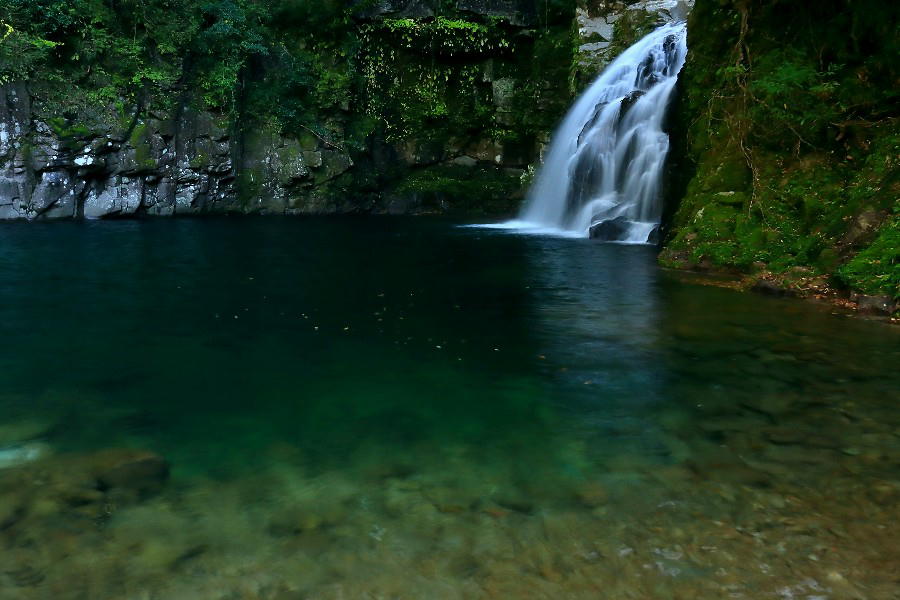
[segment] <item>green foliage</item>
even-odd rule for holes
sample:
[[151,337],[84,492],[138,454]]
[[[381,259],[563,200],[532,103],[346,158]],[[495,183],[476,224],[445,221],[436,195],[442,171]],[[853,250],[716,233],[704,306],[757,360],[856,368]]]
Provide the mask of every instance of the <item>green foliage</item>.
[[505,31],[499,22],[494,21],[491,25],[459,19],[450,19],[439,16],[431,20],[413,19],[385,19],[364,29],[364,38],[370,39],[381,34],[389,35],[394,45],[410,50],[432,54],[442,54],[450,56],[493,53],[511,48]]
[[496,214],[510,211],[517,202],[512,199],[520,188],[519,177],[507,173],[500,168],[482,167],[478,168],[450,166],[436,166],[412,171],[394,190],[398,194],[412,194],[437,205],[442,201],[454,202],[454,208],[468,212],[479,211]]
[[250,57],[264,56],[268,53],[264,33],[264,24],[268,15],[265,7],[255,3],[226,0],[205,2],[201,7],[204,26],[200,28],[192,45],[193,57],[196,62],[195,73],[207,106],[233,107],[237,100],[238,87],[244,70]]
[[[826,142],[829,125],[839,118],[845,109],[835,94],[840,85],[836,77],[842,65],[831,65],[825,70],[817,70],[815,62],[796,48],[786,47],[767,52],[761,56],[748,76],[748,86],[752,101],[749,117],[754,124],[753,133],[764,142],[777,145],[800,139],[809,144],[819,145]],[[744,76],[746,72],[736,76]],[[743,66],[736,68],[744,70]]]
[[[500,23],[479,23],[438,17],[430,20],[388,19],[364,27],[362,31],[362,69],[365,85],[364,94],[367,114],[380,122],[387,139],[392,141],[406,138],[414,133],[446,139],[452,134],[463,135],[468,131],[489,129],[494,111],[491,83],[484,80],[483,66],[467,59],[487,53],[494,56],[510,47],[505,30]],[[422,55],[430,56],[430,60],[422,61]]]
[[0,85],[13,81],[27,79],[32,75],[34,66],[42,61],[59,44],[45,39],[16,30],[9,24],[4,21],[0,20]]
[[896,294],[897,277],[896,254],[896,201],[900,176],[900,116],[897,93],[900,5],[863,0],[850,4],[841,0],[825,0],[825,4],[804,0],[776,5],[758,0],[724,0],[718,3],[696,3],[689,25],[691,51],[681,81],[682,93],[675,109],[673,140],[683,139],[687,145],[673,154],[687,176],[674,184],[683,197],[672,219],[672,233],[660,258],[668,264],[695,264],[706,261],[718,266],[746,270],[762,266],[773,273],[784,273],[800,266],[807,273],[832,275],[841,283],[862,292]]
[[[0,14],[7,15],[0,26],[0,81],[32,78],[39,72],[45,96],[54,96],[60,105],[110,104],[122,99],[132,103],[152,98],[154,90],[164,103],[173,87],[199,90],[197,98],[204,107],[230,111],[236,110],[248,89],[261,81],[257,74],[267,63],[290,63],[301,74],[289,83],[277,82],[280,87],[303,87],[303,91],[313,93],[318,80],[324,80],[316,94],[320,97],[348,87],[346,81],[321,64],[320,48],[307,52],[291,43],[299,37],[316,36],[332,49],[335,29],[347,28],[349,12],[342,3],[311,0],[282,0],[268,3],[261,0],[0,0]],[[308,21],[298,22],[297,16],[308,16]]]
[[[132,135],[138,163],[150,169],[150,140],[144,139],[141,124],[149,117],[174,117],[186,103],[211,112],[240,131],[243,145],[258,130],[268,133],[260,143],[270,143],[274,131],[351,153],[360,171],[396,151],[419,163],[444,161],[449,152],[491,158],[501,152],[509,164],[525,165],[533,160],[539,134],[550,130],[569,103],[568,86],[573,51],[572,0],[541,0],[536,14],[524,10],[533,25],[512,24],[509,19],[458,11],[456,0],[439,0],[433,4],[437,16],[413,19],[381,19],[370,15],[376,1],[314,0],[0,0],[0,81],[27,80],[43,119],[49,114],[65,135],[90,123],[111,123]],[[422,172],[407,185],[449,190],[456,183],[470,186],[457,192],[474,195],[470,170],[458,169],[444,172]],[[512,190],[520,187],[519,179],[497,170],[479,178],[484,189],[508,199]],[[248,198],[263,185],[250,168],[238,185]],[[404,169],[389,167],[371,178],[370,188],[401,177]],[[376,156],[385,141],[393,148]]]
[[838,278],[848,286],[868,294],[879,295],[887,295],[900,300],[900,210],[890,222],[881,229],[878,236],[874,242],[837,271]]

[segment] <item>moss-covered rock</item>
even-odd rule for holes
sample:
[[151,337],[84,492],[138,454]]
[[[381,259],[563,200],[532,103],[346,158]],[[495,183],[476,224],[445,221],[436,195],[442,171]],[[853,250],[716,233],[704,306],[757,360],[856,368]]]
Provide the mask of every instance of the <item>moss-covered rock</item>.
[[634,1],[578,0],[576,14],[578,48],[576,58],[574,82],[577,89],[583,89],[595,79],[600,72],[625,50],[661,24],[685,19],[693,4],[694,0],[638,0]]
[[[570,6],[568,18],[542,21],[521,2],[503,12],[501,5],[483,3],[460,3],[457,11],[421,18],[380,18],[361,26],[362,41],[363,107],[374,126],[374,138],[390,150],[383,156],[392,162],[373,165],[382,175],[381,186],[398,190],[432,172],[426,168],[442,164],[440,181],[449,184],[454,177],[463,188],[472,180],[482,179],[482,172],[506,168],[522,169],[536,161],[553,128],[568,107],[572,95],[571,72],[575,47],[571,27],[574,6]],[[448,202],[426,202],[430,210],[438,210]],[[423,206],[421,202],[411,204],[395,201],[392,206]],[[509,188],[518,198],[523,189]],[[487,206],[475,209],[483,213]]]
[[512,214],[522,200],[523,178],[524,171],[499,167],[450,164],[413,170],[392,189],[386,193],[381,210],[390,213],[461,213],[469,215],[497,215]]

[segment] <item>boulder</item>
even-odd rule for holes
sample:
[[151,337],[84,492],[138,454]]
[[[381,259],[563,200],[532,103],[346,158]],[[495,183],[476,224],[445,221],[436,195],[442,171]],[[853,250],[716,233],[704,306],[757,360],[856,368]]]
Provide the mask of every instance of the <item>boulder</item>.
[[620,240],[626,235],[629,230],[629,221],[623,217],[616,217],[616,218],[603,221],[595,224],[590,227],[589,237],[593,239],[598,239],[604,241],[615,241]]
[[161,456],[147,451],[122,449],[102,451],[93,455],[89,458],[91,470],[101,491],[109,491],[118,490],[135,493],[140,497],[145,497],[160,491],[168,479],[170,472],[169,463]]
[[27,419],[13,420],[0,423],[0,447],[13,446],[41,438],[47,435],[53,430],[56,425],[51,421],[47,421],[39,419],[25,418]]
[[765,279],[760,279],[752,285],[752,291],[766,295],[778,297],[792,297],[797,295],[797,291],[786,288],[771,280]]
[[631,92],[624,97],[621,102],[620,113],[620,117],[625,115],[626,112],[637,102],[639,98],[646,94],[644,91],[636,90]]
[[879,315],[890,315],[898,310],[898,304],[889,296],[880,296],[858,295],[856,299],[859,312],[864,314]]

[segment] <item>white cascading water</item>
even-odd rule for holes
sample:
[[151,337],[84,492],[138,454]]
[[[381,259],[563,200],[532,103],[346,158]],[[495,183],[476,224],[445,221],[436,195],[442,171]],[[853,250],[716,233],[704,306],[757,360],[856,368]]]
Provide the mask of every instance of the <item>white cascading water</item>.
[[669,137],[662,129],[664,116],[687,52],[686,24],[676,23],[662,26],[639,41],[617,58],[578,100],[554,135],[547,155],[518,220],[502,225],[509,228],[554,232],[626,243],[651,243],[655,241],[662,215],[661,183],[664,164],[669,148]]

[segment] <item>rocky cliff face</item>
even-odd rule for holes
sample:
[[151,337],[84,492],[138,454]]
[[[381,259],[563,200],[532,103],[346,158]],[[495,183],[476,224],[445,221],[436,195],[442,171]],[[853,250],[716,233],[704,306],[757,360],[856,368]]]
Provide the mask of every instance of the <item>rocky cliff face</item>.
[[294,199],[339,177],[354,165],[348,154],[329,148],[317,139],[295,140],[264,132],[237,132],[234,124],[207,112],[198,112],[183,103],[174,114],[80,115],[76,120],[42,116],[24,83],[0,86],[0,219],[98,218],[144,214],[161,216],[218,212],[287,212],[294,209]]
[[[437,212],[454,209],[498,213],[512,212],[519,199],[526,167],[533,162],[571,97],[570,75],[574,48],[570,29],[574,7],[554,8],[554,15],[537,15],[536,3],[526,0],[459,0],[449,11],[444,3],[421,0],[383,0],[370,5],[351,25],[360,50],[332,68],[336,71],[358,71],[352,85],[354,101],[317,118],[327,124],[328,136],[313,130],[284,131],[256,114],[222,115],[196,109],[189,90],[157,89],[139,106],[123,106],[61,112],[41,99],[29,81],[0,85],[0,219],[35,219],[212,213]],[[153,95],[179,97],[175,102],[153,103]],[[368,128],[362,137],[350,128]]]
[[280,214],[346,212],[424,213],[454,211],[503,215],[515,212],[551,133],[581,85],[593,79],[610,59],[655,25],[681,16],[690,3],[660,0],[633,3],[590,0],[454,0],[383,0],[365,3],[347,27],[357,49],[352,57],[317,56],[337,78],[350,77],[350,99],[314,116],[320,126],[289,130],[250,110],[224,115],[199,109],[190,89],[152,88],[138,104],[71,108],[44,99],[39,80],[0,85],[0,219],[97,218],[136,215],[165,215],[235,212]]
[[576,76],[580,87],[586,85],[624,50],[637,40],[661,24],[685,20],[693,7],[695,0],[579,0],[576,10],[578,40]]

